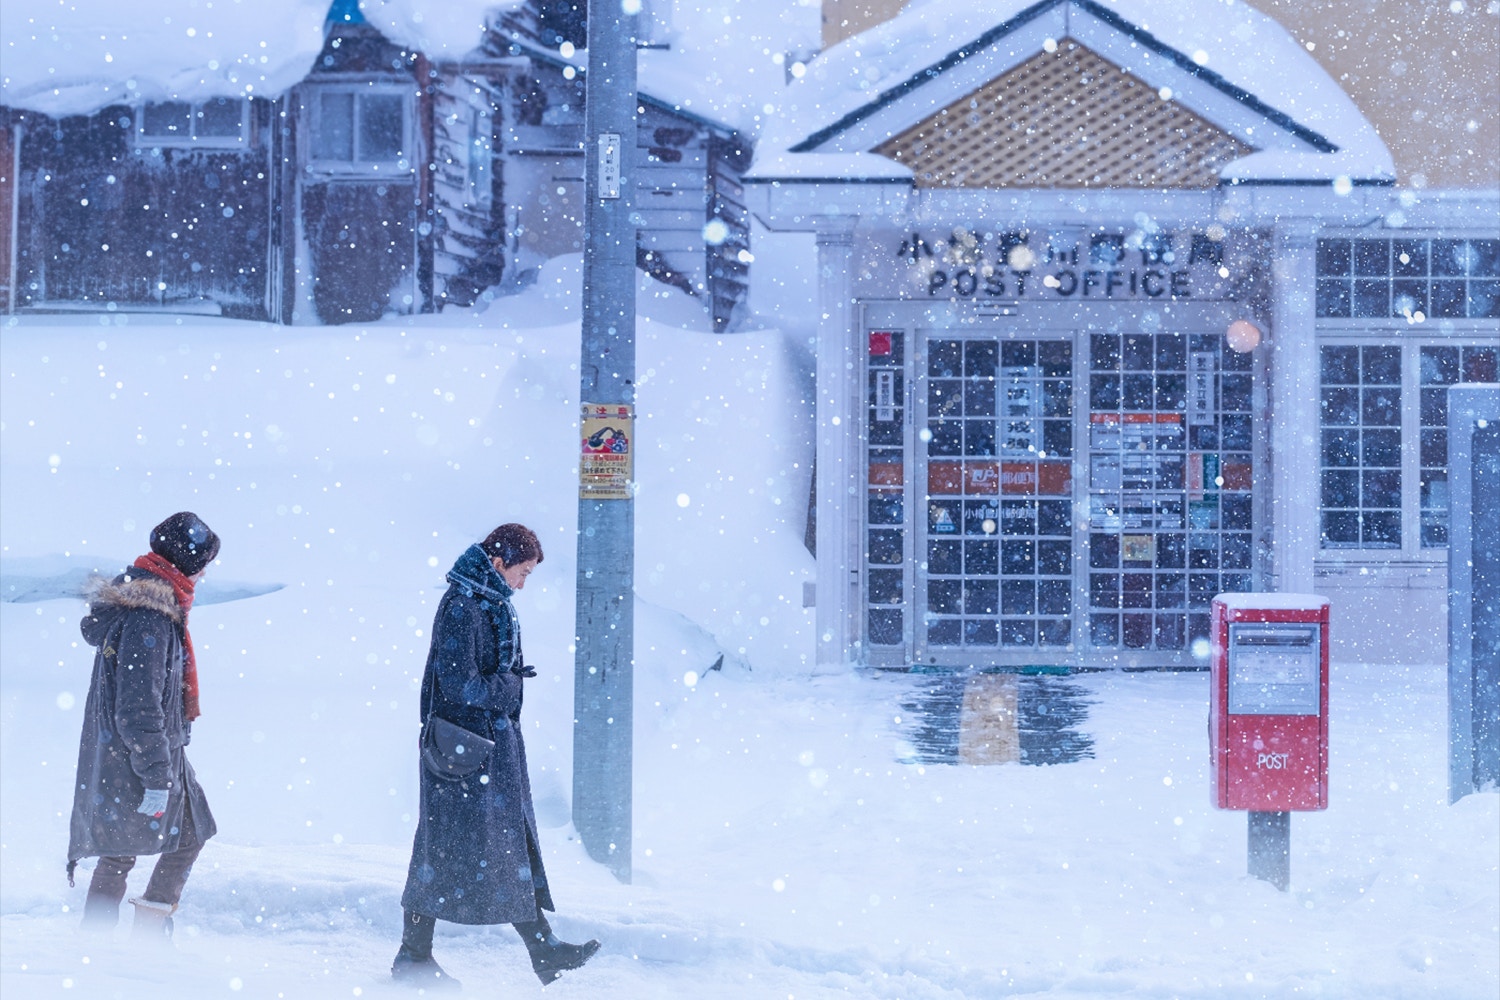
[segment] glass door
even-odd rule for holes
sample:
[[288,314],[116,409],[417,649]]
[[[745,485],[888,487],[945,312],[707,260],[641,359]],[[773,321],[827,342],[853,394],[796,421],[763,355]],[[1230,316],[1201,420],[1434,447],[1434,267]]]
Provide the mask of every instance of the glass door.
[[921,513],[915,623],[918,661],[992,662],[1008,653],[1066,650],[1074,641],[1073,404],[1074,345],[1071,337],[1008,336],[992,330],[959,333],[949,330],[922,332],[915,368],[923,377],[917,393],[916,492]]
[[1254,452],[1251,356],[1226,349],[1221,335],[1176,333],[1096,334],[1089,335],[1088,386],[1088,645],[1096,649],[1193,651],[1206,654],[1210,602],[1217,593],[1253,590]]

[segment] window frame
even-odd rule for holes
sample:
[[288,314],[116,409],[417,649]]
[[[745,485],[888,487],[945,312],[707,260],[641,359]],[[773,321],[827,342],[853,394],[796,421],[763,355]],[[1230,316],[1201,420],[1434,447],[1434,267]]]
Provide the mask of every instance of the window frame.
[[[415,104],[410,86],[398,83],[349,82],[317,83],[312,89],[307,102],[306,129],[306,160],[309,170],[323,174],[409,176],[415,172],[415,134],[414,130]],[[359,124],[364,97],[398,97],[402,120],[398,156],[393,159],[360,159],[360,129]],[[318,152],[317,137],[323,132],[323,99],[337,95],[348,95],[352,98],[350,128],[353,157],[349,159],[321,157]]]
[[1407,323],[1401,322],[1402,331],[1379,329],[1377,324],[1364,323],[1365,329],[1318,330],[1319,397],[1322,393],[1322,350],[1326,347],[1394,347],[1400,349],[1400,409],[1397,426],[1400,431],[1400,489],[1401,545],[1393,548],[1354,547],[1326,548],[1322,541],[1323,488],[1322,433],[1327,427],[1320,416],[1318,426],[1318,478],[1315,485],[1318,526],[1317,561],[1334,564],[1357,564],[1411,562],[1447,564],[1448,545],[1423,546],[1421,493],[1423,465],[1421,451],[1421,394],[1424,387],[1421,370],[1422,349],[1432,347],[1493,349],[1500,355],[1500,332],[1490,320],[1485,331],[1475,328],[1445,332],[1434,329],[1417,337],[1406,331]]
[[[1322,538],[1323,507],[1322,416],[1318,417],[1317,480],[1312,486],[1315,495],[1317,536],[1314,558],[1317,563],[1332,566],[1372,566],[1402,564],[1447,565],[1448,546],[1422,546],[1421,462],[1421,348],[1435,346],[1492,348],[1500,352],[1500,325],[1494,317],[1462,317],[1404,316],[1394,311],[1388,316],[1320,316],[1315,303],[1314,321],[1319,399],[1322,395],[1322,348],[1326,346],[1400,347],[1401,395],[1399,426],[1401,438],[1400,492],[1401,544],[1398,548],[1324,548]],[[1317,232],[1313,249],[1316,256],[1321,240],[1383,240],[1393,243],[1426,241],[1430,252],[1431,241],[1500,240],[1496,230],[1451,229],[1371,230],[1333,227]],[[1393,288],[1404,277],[1396,272],[1395,249],[1391,249],[1390,274],[1378,279]],[[1494,283],[1500,275],[1466,272],[1463,281]],[[1315,278],[1323,278],[1323,267],[1315,261]],[[1427,275],[1436,274],[1428,260]],[[1351,276],[1357,270],[1351,259]]]
[[492,113],[482,108],[470,105],[470,131],[467,143],[467,156],[466,171],[470,197],[474,206],[484,211],[489,211],[493,203],[494,144]]
[[[142,101],[135,107],[135,145],[142,148],[199,148],[240,149],[249,146],[251,115],[251,101],[249,97],[224,95],[201,100],[187,100],[177,99],[154,101]],[[241,109],[238,134],[231,136],[200,136],[196,134],[196,125],[201,120],[203,107],[211,101],[234,101]],[[146,128],[146,107],[185,103],[188,108],[188,120],[194,127],[189,134],[182,135],[147,133]]]

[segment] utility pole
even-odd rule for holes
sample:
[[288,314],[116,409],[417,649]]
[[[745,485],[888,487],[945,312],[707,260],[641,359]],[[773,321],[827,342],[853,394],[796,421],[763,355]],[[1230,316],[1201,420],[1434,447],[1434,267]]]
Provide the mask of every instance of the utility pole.
[[580,479],[578,526],[573,789],[573,822],[590,857],[608,866],[626,884],[632,875],[633,612],[633,485],[635,382],[635,288],[636,228],[631,220],[638,101],[636,17],[640,0],[588,0],[584,141],[585,189],[585,231],[582,300]]

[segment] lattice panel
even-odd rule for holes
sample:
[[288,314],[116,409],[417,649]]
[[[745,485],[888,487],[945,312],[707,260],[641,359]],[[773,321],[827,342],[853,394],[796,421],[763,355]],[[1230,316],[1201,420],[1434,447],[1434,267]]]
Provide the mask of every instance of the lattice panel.
[[1206,188],[1216,186],[1222,166],[1255,150],[1233,137],[1071,39],[1064,39],[1053,53],[1041,53],[874,150],[913,169],[917,187],[1002,188]]

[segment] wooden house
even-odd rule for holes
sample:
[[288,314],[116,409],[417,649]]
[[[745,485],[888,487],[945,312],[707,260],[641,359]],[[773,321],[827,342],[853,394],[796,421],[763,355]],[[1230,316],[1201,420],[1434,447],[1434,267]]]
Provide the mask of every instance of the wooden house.
[[[343,323],[471,304],[489,288],[524,284],[529,270],[550,256],[582,251],[583,67],[561,56],[556,41],[583,30],[573,5],[534,1],[493,15],[468,55],[438,60],[387,38],[343,0],[331,9],[322,50],[299,83],[279,95],[111,104],[90,114],[56,118],[28,110],[2,108],[6,169],[0,199],[9,224],[0,245],[0,308],[19,310],[113,309],[198,312],[288,323]],[[749,226],[739,179],[751,152],[733,130],[643,92],[634,198],[640,221],[637,259],[643,270],[699,298],[715,329],[728,328],[747,290]]]

